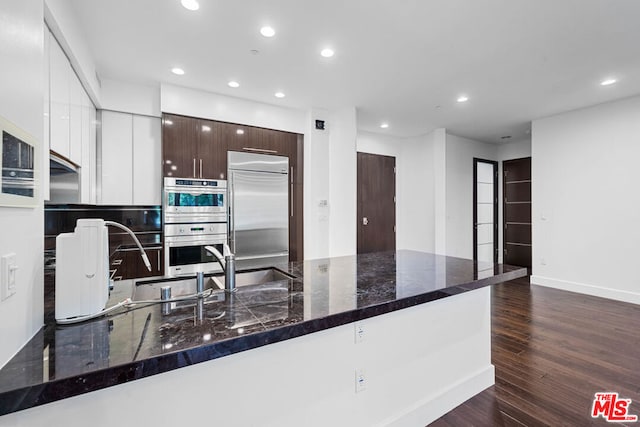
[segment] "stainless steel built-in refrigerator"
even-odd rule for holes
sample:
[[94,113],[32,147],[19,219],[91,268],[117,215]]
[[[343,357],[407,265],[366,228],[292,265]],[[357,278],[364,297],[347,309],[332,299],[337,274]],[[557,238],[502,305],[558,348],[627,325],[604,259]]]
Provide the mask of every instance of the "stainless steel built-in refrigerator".
[[289,173],[288,157],[280,156],[228,151],[229,232],[229,239],[231,248],[235,255],[239,267],[261,267],[288,261],[289,253]]

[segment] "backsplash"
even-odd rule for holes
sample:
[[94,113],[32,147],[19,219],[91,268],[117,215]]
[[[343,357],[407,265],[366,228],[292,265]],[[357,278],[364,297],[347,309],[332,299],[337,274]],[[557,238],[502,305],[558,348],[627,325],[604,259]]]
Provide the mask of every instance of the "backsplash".
[[[143,244],[154,243],[162,243],[162,211],[161,206],[101,206],[66,204],[60,205],[46,205],[44,217],[45,221],[45,249],[55,249],[55,238],[58,234],[70,232],[74,230],[77,220],[83,218],[99,218],[120,223],[132,229]],[[110,229],[110,249],[130,239],[125,233],[118,229]]]

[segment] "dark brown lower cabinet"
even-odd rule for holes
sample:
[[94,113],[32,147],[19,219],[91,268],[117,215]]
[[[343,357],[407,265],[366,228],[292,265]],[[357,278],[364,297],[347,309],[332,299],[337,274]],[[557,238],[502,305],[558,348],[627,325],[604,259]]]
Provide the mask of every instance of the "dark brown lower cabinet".
[[111,275],[114,280],[122,280],[142,278],[147,277],[160,276],[164,275],[163,251],[161,247],[151,247],[145,249],[152,268],[149,272],[144,264],[139,249],[118,249],[110,258],[110,265]]

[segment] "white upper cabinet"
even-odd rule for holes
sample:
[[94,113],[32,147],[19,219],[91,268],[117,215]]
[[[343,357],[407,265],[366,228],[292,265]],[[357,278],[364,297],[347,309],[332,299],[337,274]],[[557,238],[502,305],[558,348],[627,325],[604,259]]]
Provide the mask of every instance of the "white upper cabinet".
[[44,84],[43,125],[43,134],[42,153],[44,161],[42,163],[42,192],[44,200],[47,201],[50,199],[50,182],[49,178],[50,172],[49,164],[50,136],[49,132],[50,120],[50,87],[49,83],[50,79],[50,64],[49,57],[51,33],[47,28],[44,32],[43,49],[43,76]]
[[61,48],[55,39],[51,37],[49,45],[50,59],[50,149],[65,157],[70,158],[70,127],[69,123],[70,115],[70,78],[73,73],[69,62]]
[[103,110],[101,114],[101,137],[99,146],[100,178],[100,192],[99,203],[103,205],[159,205],[161,201],[161,119],[157,118]]
[[161,184],[162,180],[161,161],[161,118],[135,115],[133,117],[133,203],[136,205],[160,205],[161,201]]
[[103,205],[131,205],[133,201],[133,118],[131,114],[108,111],[102,110],[101,115],[101,132],[100,155],[101,166],[100,193],[99,203]]
[[96,142],[95,121],[96,111],[89,97],[86,92],[82,91],[81,110],[81,143],[82,147],[80,179],[81,203],[88,204],[96,204]]
[[69,129],[69,143],[70,149],[69,158],[75,163],[82,166],[82,135],[83,131],[82,112],[82,97],[86,94],[79,80],[73,71],[71,69],[70,82]]

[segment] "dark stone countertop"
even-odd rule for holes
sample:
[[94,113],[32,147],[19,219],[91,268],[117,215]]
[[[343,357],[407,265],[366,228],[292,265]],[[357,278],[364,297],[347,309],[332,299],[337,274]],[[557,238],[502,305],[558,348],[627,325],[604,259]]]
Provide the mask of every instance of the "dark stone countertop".
[[[469,291],[526,275],[526,269],[504,265],[475,263],[469,260],[411,251],[399,251],[341,257],[278,265],[277,268],[295,277],[265,285],[240,287],[233,295],[220,291],[199,303],[192,302],[173,308],[169,314],[163,314],[161,304],[141,307],[76,325],[58,326],[50,320],[0,372],[0,415],[55,401],[281,341]],[[116,282],[108,307],[130,296],[136,280]],[[45,319],[52,319],[51,313],[45,313]]]

